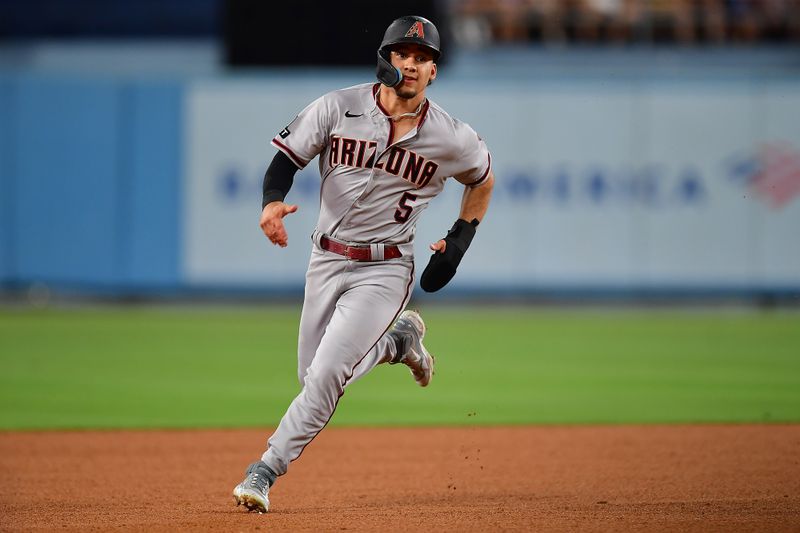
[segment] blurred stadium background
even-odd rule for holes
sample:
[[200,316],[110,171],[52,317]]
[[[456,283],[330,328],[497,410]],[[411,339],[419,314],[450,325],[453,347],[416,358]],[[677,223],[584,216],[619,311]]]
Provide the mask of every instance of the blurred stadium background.
[[[316,163],[299,173],[289,197],[301,210],[288,219],[289,249],[270,246],[258,229],[262,173],[274,152],[268,141],[306,104],[328,90],[373,80],[375,51],[388,21],[411,11],[432,18],[445,33],[443,64],[428,96],[479,131],[492,151],[497,184],[489,214],[454,283],[433,297],[416,290],[417,305],[456,303],[432,313],[441,336],[430,340],[452,370],[436,394],[441,415],[422,419],[396,400],[418,401],[382,372],[353,403],[378,414],[343,414],[343,421],[464,422],[464,406],[484,396],[484,422],[797,420],[800,416],[797,309],[765,313],[764,308],[795,308],[800,301],[800,3],[796,0],[493,0],[409,1],[399,6],[363,1],[269,3],[252,0],[0,0],[0,342],[2,427],[37,427],[266,424],[275,422],[295,390],[293,355],[299,304],[318,202]],[[428,208],[417,233],[418,272],[427,261],[426,246],[449,228],[458,209],[460,189],[452,185]],[[736,303],[736,311],[684,309],[606,313],[615,304],[715,304]],[[266,395],[272,411],[239,414],[236,401]],[[166,310],[120,305],[98,313],[77,303],[180,304]],[[549,305],[588,303],[609,307],[552,311]],[[256,372],[241,362],[261,358],[267,338],[273,344]],[[508,364],[486,373],[486,352]],[[471,344],[462,337],[465,321],[482,340]],[[194,310],[192,305],[223,301],[227,308]],[[279,302],[289,306],[263,312],[259,308]]]
[[[499,181],[490,216],[455,283],[435,299],[459,296],[549,298],[725,297],[795,302],[800,292],[800,12],[797,1],[649,0],[462,0],[445,3],[422,1],[382,9],[365,0],[325,4],[305,0],[278,6],[247,0],[98,1],[0,1],[0,175],[2,179],[0,278],[4,298],[79,296],[126,298],[177,296],[300,296],[309,235],[315,222],[318,178],[314,164],[300,174],[291,196],[304,208],[289,221],[293,244],[287,251],[266,246],[257,226],[261,174],[273,153],[268,140],[309,101],[328,90],[373,79],[374,50],[388,21],[405,10],[428,13],[446,34],[442,73],[430,96],[477,129],[492,149]],[[449,226],[460,194],[454,186],[428,210],[419,231],[420,243],[434,239]]]

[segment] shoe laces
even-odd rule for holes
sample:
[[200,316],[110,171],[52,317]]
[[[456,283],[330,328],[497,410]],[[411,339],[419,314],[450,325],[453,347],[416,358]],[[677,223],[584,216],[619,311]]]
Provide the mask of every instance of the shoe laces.
[[245,483],[262,493],[265,493],[269,485],[268,477],[265,472],[260,472],[257,464],[252,466]]

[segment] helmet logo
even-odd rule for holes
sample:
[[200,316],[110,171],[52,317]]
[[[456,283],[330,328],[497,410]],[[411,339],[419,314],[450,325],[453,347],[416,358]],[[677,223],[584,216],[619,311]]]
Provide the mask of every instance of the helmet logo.
[[409,29],[405,35],[405,37],[418,37],[422,39],[425,38],[424,34],[424,30],[422,22],[416,21]]

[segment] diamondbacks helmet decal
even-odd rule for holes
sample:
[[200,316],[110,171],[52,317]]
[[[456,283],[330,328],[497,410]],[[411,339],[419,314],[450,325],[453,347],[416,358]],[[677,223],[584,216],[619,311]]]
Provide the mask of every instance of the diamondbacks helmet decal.
[[418,37],[421,39],[425,39],[424,31],[424,27],[421,21],[415,21],[406,33],[404,37]]

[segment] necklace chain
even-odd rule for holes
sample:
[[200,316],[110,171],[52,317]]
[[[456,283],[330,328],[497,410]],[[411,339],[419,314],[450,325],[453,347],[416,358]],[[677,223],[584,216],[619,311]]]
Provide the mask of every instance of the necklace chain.
[[[420,103],[415,111],[396,115],[388,116],[387,119],[396,122],[405,118],[413,118],[418,117],[427,99],[423,99]],[[380,97],[380,88],[376,96],[376,102]]]
[[414,112],[410,112],[392,116],[388,117],[391,121],[396,122],[404,118],[413,118],[417,117],[420,113],[425,102],[425,100],[422,100]]

